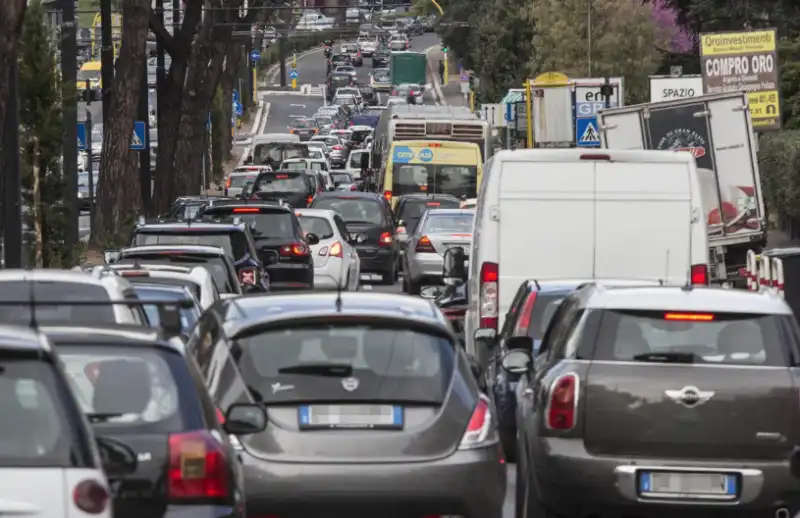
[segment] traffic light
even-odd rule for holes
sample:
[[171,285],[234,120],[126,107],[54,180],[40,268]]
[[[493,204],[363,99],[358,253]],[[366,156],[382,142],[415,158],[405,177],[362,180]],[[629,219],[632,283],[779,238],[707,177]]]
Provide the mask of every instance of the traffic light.
[[441,48],[442,52],[448,52],[448,49],[446,45],[442,44]]
[[470,89],[473,90],[475,86],[475,79],[474,75],[470,74],[468,80]]

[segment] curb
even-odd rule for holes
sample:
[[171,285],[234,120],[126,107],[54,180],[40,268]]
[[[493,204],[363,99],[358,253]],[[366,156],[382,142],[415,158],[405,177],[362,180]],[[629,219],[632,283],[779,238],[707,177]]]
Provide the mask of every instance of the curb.
[[252,126],[250,131],[251,135],[255,135],[260,125],[261,117],[264,107],[264,100],[262,99],[258,101],[257,108]]
[[[438,74],[434,70],[431,64],[428,60],[427,65],[428,71],[431,77],[431,84],[433,85],[434,95],[434,99],[437,105],[445,105],[445,98],[441,90],[441,85],[438,79]],[[433,49],[441,48],[440,45],[434,45],[425,50],[426,57]]]

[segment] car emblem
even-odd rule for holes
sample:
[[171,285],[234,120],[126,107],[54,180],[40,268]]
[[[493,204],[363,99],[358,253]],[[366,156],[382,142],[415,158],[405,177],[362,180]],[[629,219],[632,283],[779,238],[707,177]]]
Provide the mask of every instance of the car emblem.
[[678,390],[665,390],[665,395],[677,403],[689,408],[697,407],[705,403],[714,396],[715,392],[711,391],[703,391],[693,386],[688,386]]
[[350,377],[348,378],[342,379],[341,383],[344,389],[349,392],[352,392],[358,389],[360,383],[357,378]]

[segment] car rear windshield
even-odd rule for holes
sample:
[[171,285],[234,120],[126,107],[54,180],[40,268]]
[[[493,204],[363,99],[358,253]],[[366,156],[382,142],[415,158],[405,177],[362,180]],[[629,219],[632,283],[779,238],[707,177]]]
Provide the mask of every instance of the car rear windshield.
[[358,45],[356,44],[343,44],[342,47],[342,51],[348,53],[354,53],[358,52]]
[[334,122],[333,121],[332,117],[316,117],[317,123],[320,125],[330,125]]
[[328,220],[325,218],[309,216],[299,216],[298,219],[304,234],[314,234],[321,239],[329,239],[334,236],[334,232]]
[[779,330],[779,316],[735,313],[699,313],[675,311],[608,311],[603,312],[599,337],[593,359],[609,361],[718,364],[782,366],[787,365],[782,336]]
[[373,76],[375,80],[381,82],[385,82],[390,80],[390,73],[387,71],[377,71],[375,72],[374,72]]
[[245,235],[241,231],[215,232],[204,232],[188,229],[185,233],[175,232],[151,233],[140,232],[134,235],[134,246],[166,245],[196,245],[220,247],[235,261],[241,259],[249,252]]
[[332,56],[331,61],[332,63],[345,62],[349,61],[349,56],[346,54],[336,54]]
[[269,193],[306,193],[308,190],[308,185],[304,173],[295,173],[289,174],[278,173],[272,174],[261,175],[257,180],[254,186],[254,192]]
[[477,193],[477,166],[404,164],[406,165],[395,165],[393,173],[392,190],[395,195],[409,194],[419,192],[432,194],[437,193],[445,193],[458,197],[462,196],[475,197]]
[[58,344],[59,354],[64,364],[66,373],[80,406],[99,433],[112,433],[116,429],[134,433],[168,433],[184,430],[180,407],[181,400],[174,372],[178,368],[182,358],[155,349],[99,345],[85,346],[70,344]]
[[[140,300],[145,301],[159,301],[172,300],[176,301],[191,300],[188,290],[182,293],[173,289],[165,289],[161,286],[155,285],[136,284],[134,288]],[[190,307],[184,307],[180,309],[181,321],[181,327],[185,332],[191,330],[199,317],[199,311],[197,307],[193,305]],[[144,305],[143,308],[147,316],[151,327],[161,327],[159,309],[156,305]]]
[[356,101],[354,97],[350,95],[346,95],[348,96],[339,96],[335,98],[333,102],[336,104],[343,105],[355,105]]
[[363,198],[349,197],[345,198],[327,197],[326,198],[318,199],[313,202],[312,208],[334,210],[346,223],[363,224],[382,225],[384,221],[384,215],[381,204],[377,200]]
[[248,175],[233,175],[229,178],[231,178],[230,187],[240,188],[245,186],[247,182],[254,182],[257,176],[256,174],[250,174]]
[[295,237],[296,231],[294,220],[292,213],[285,210],[278,210],[265,207],[243,207],[233,208],[217,207],[210,213],[214,215],[232,215],[241,218],[244,223],[248,225],[254,238],[258,240],[263,239],[285,239]]
[[352,132],[351,139],[354,142],[358,144],[362,143],[365,139],[373,134],[373,130],[357,130]]
[[[566,294],[559,294],[537,293],[535,301],[531,313],[528,318],[527,336],[531,337],[534,341],[541,341],[552,317]],[[534,349],[538,349],[538,343],[534,343]],[[520,319],[524,318],[521,314]]]
[[361,156],[365,153],[359,152],[355,152],[350,154],[348,167],[352,169],[361,169]]
[[[353,179],[351,175],[347,173],[331,172],[330,174],[331,178],[334,183],[342,183],[349,184],[353,183]],[[360,160],[359,162],[359,168],[360,166]]]
[[253,162],[260,165],[263,164],[274,166],[288,159],[297,158],[308,158],[308,150],[306,145],[298,143],[276,143],[257,144],[254,149],[253,154]]
[[[108,293],[102,286],[87,283],[39,281],[9,281],[0,283],[0,301],[14,302],[23,299],[34,299],[41,303],[45,301],[84,302],[111,300]],[[37,305],[35,309],[35,321],[40,325],[95,325],[101,323],[112,323],[116,322],[112,305],[64,305],[56,306],[44,305]],[[12,305],[0,305],[0,322],[28,326],[32,318],[30,306],[17,303]]]
[[75,465],[73,443],[76,439],[60,395],[69,389],[58,376],[53,366],[43,361],[18,357],[13,353],[5,351],[0,354],[0,412],[3,416],[0,422],[0,467],[71,467]]
[[472,214],[437,214],[429,216],[426,220],[422,231],[429,233],[466,233],[468,234],[472,232],[473,220],[474,218]]
[[[407,329],[394,329],[349,324],[340,326],[313,326],[269,331],[237,340],[242,352],[237,362],[246,383],[270,402],[330,401],[405,402],[427,404],[439,404],[443,401],[453,373],[455,358],[453,346],[447,339]],[[332,376],[323,369],[327,365],[344,365],[352,367],[352,376]],[[303,374],[297,374],[305,366],[315,364],[321,367],[317,372],[307,371]],[[343,388],[345,378],[349,382],[348,387],[357,386],[349,391]]]
[[303,171],[307,169],[307,165],[306,162],[287,162],[281,165],[281,170],[292,171]]
[[145,271],[129,271],[127,275],[125,270],[121,270],[120,275],[133,284],[146,284],[162,286],[169,286],[186,288],[196,299],[200,300],[201,296],[201,290],[200,285],[192,281],[179,278],[167,277],[155,277],[151,276]]
[[148,253],[138,254],[120,259],[117,264],[160,264],[178,266],[182,266],[191,268],[199,266],[205,267],[209,272],[215,285],[220,293],[237,293],[238,279],[232,278],[233,272],[230,272],[226,263],[221,257],[167,252],[169,253]]
[[297,128],[301,129],[310,128],[315,128],[316,126],[313,120],[303,119],[294,119],[291,124],[291,128]]
[[352,80],[349,74],[336,74],[331,77],[331,83],[335,86],[339,87],[340,86],[349,85]]

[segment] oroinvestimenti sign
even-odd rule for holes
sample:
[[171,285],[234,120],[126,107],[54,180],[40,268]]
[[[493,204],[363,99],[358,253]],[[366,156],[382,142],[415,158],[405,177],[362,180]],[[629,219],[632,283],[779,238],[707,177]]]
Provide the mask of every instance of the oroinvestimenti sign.
[[701,48],[703,83],[705,93],[715,93],[743,90],[747,91],[753,127],[754,131],[780,130],[779,79],[776,51],[776,31],[772,29],[757,31],[701,34]]

